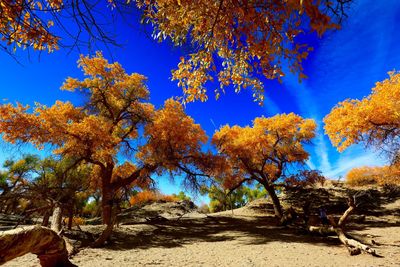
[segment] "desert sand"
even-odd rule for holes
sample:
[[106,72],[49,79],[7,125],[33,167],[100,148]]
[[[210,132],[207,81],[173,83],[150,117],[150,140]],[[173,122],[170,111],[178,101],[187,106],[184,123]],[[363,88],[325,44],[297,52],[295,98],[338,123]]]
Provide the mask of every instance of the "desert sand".
[[[242,208],[233,211],[229,211],[208,215],[197,213],[190,213],[181,218],[172,218],[167,221],[156,221],[116,227],[113,243],[104,248],[96,249],[86,248],[78,252],[71,260],[74,264],[84,267],[101,266],[203,266],[352,266],[400,266],[400,222],[398,217],[389,215],[384,218],[367,217],[365,223],[349,226],[355,231],[360,234],[373,236],[375,241],[382,244],[375,247],[381,257],[375,257],[365,254],[351,257],[345,247],[341,245],[337,238],[326,238],[304,234],[293,228],[287,228],[276,226],[274,218],[247,208]],[[31,254],[13,260],[2,266],[6,267],[40,266],[35,256]],[[96,232],[102,230],[97,226],[85,226],[84,230]],[[388,205],[389,209],[398,209],[400,201]]]

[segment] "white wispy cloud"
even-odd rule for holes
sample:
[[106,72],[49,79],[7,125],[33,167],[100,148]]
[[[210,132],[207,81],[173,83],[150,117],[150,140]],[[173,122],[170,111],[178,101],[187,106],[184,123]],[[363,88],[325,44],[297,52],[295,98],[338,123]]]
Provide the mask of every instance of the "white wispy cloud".
[[305,80],[300,83],[296,75],[288,74],[283,80],[286,87],[295,99],[302,116],[309,118],[313,118],[317,122],[316,137],[314,140],[314,146],[312,146],[313,152],[307,164],[311,169],[318,169],[325,173],[331,171],[331,164],[329,158],[329,152],[327,142],[324,133],[322,125],[322,119],[317,102],[314,97],[311,93],[311,88],[309,88]]
[[332,179],[336,179],[342,176],[345,176],[348,171],[356,167],[367,166],[381,166],[387,164],[387,162],[379,153],[369,150],[364,149],[361,145],[357,145],[347,149],[346,151],[341,154],[331,170],[324,173],[327,177]]

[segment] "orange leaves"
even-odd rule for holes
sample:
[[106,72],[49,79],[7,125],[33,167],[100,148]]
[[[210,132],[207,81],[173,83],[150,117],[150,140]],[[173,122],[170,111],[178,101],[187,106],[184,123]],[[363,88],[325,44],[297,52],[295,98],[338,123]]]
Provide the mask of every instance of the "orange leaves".
[[[209,163],[207,156],[201,152],[201,145],[207,141],[207,137],[200,125],[195,123],[193,119],[185,114],[183,106],[178,102],[171,99],[166,101],[163,108],[155,111],[153,105],[147,101],[149,94],[146,84],[146,78],[138,73],[127,74],[119,63],[109,63],[99,52],[93,57],[81,57],[78,63],[87,77],[83,80],[68,78],[63,85],[62,89],[73,91],[78,90],[85,91],[88,97],[84,107],[76,107],[70,103],[58,101],[50,107],[38,104],[31,114],[28,107],[7,105],[0,106],[0,131],[6,141],[12,142],[19,141],[32,143],[38,146],[49,144],[54,145],[54,153],[70,157],[82,162],[94,165],[91,174],[91,188],[101,187],[106,192],[117,190],[123,186],[135,186],[143,188],[148,188],[152,180],[150,176],[157,171],[175,171],[189,173],[193,179],[196,175],[191,172],[193,165],[197,164],[202,167],[207,168]],[[122,164],[117,160],[125,153],[130,156],[134,157],[133,163],[126,162]],[[140,137],[145,143],[139,142]]]
[[146,190],[147,191],[138,192],[137,194],[130,198],[130,205],[134,206],[135,205],[140,205],[152,203],[158,201],[172,202],[179,201],[179,198],[169,195],[164,195],[157,192]]
[[39,136],[46,133],[45,129],[42,129],[42,123],[38,117],[33,114],[27,113],[29,106],[24,106],[18,103],[16,107],[10,104],[7,104],[0,106],[0,130],[3,135],[3,139],[8,142],[13,143],[17,142],[19,140],[23,142],[31,142],[37,146],[43,145],[42,144],[39,139]]
[[355,168],[349,171],[346,176],[346,183],[352,186],[365,186],[378,184],[379,185],[400,185],[400,171],[398,166],[389,166],[375,167],[365,166],[363,167]]
[[[279,178],[286,163],[298,162],[302,162],[308,158],[308,154],[304,149],[302,144],[310,141],[315,136],[315,122],[312,120],[304,119],[297,115],[292,113],[279,115],[269,118],[256,118],[253,123],[253,127],[225,126],[215,133],[212,140],[217,147],[220,153],[226,156],[232,165],[243,171],[242,175],[250,175],[251,179],[257,177],[261,180],[266,180],[272,182]],[[231,181],[226,183],[233,183]]]
[[140,149],[139,157],[146,162],[152,164],[161,164],[165,167],[170,170],[176,169],[177,163],[183,161],[189,161],[193,159],[193,157],[199,156],[201,145],[207,141],[207,137],[204,131],[199,124],[196,124],[192,118],[185,114],[183,107],[180,103],[171,99],[165,101],[163,108],[155,112],[152,122],[145,127],[145,135],[150,137],[149,142]]
[[[146,78],[139,74],[127,74],[119,63],[110,63],[98,52],[95,57],[80,57],[79,65],[88,77],[83,80],[68,78],[62,88],[66,90],[85,90],[89,97],[84,107],[76,107],[70,103],[58,101],[51,107],[37,104],[32,113],[28,113],[30,107],[19,105],[15,107],[9,104],[0,106],[0,129],[5,140],[11,142],[19,141],[32,143],[38,146],[50,144],[55,146],[54,153],[70,156],[101,166],[117,166],[116,157],[123,147],[130,149],[131,144],[138,136],[138,128],[153,118],[154,108],[150,103],[142,102],[150,96],[145,84]],[[129,172],[134,171],[133,165],[125,164],[115,168],[114,176],[121,178],[127,177]],[[103,170],[92,174],[103,177]],[[139,182],[143,185],[147,183],[144,177]],[[112,180],[112,175],[107,179]]]
[[306,45],[295,45],[295,37],[304,32],[304,27],[307,23],[310,29],[321,35],[329,29],[337,27],[329,15],[337,16],[344,9],[340,9],[328,14],[334,4],[328,1],[255,1],[247,2],[233,1],[183,0],[179,1],[161,0],[152,1],[142,0],[136,0],[137,6],[144,11],[144,21],[152,24],[154,29],[153,37],[159,41],[169,38],[176,44],[180,46],[190,41],[196,51],[181,59],[177,69],[173,71],[173,80],[178,80],[178,86],[182,87],[186,102],[198,100],[205,101],[207,97],[205,83],[218,79],[220,87],[216,92],[217,98],[224,89],[232,84],[236,92],[247,88],[253,91],[255,101],[262,103],[264,92],[263,84],[258,77],[263,76],[269,79],[279,79],[284,75],[283,68],[283,60],[287,61],[290,71],[298,73],[303,77],[301,63],[307,56],[309,50]]
[[[0,34],[2,37],[2,41],[5,41],[9,45],[14,45],[14,50],[18,47],[26,48],[31,46],[36,50],[47,50],[51,53],[54,49],[58,49],[58,44],[59,38],[51,33],[50,33],[49,28],[53,26],[53,21],[47,20],[42,20],[38,18],[36,12],[41,12],[46,13],[46,11],[51,9],[56,13],[61,6],[63,1],[59,0],[31,1],[27,2],[22,0],[12,1],[6,0],[4,1],[0,1]],[[46,4],[45,8],[42,4]]]
[[382,82],[378,82],[370,95],[361,100],[345,100],[332,109],[331,113],[326,116],[324,120],[325,124],[325,130],[329,137],[333,145],[337,147],[341,152],[351,145],[361,142],[365,142],[365,144],[380,147],[386,142],[395,141],[400,132],[399,130],[400,122],[400,111],[398,103],[400,100],[400,73],[390,72],[390,77]]
[[105,116],[110,120],[120,120],[120,117],[126,112],[133,113],[137,113],[141,119],[151,115],[148,103],[140,103],[149,98],[149,92],[145,83],[147,78],[142,75],[135,73],[128,75],[119,63],[109,63],[103,56],[101,52],[97,52],[95,57],[81,56],[78,62],[84,73],[88,77],[82,81],[72,78],[67,78],[61,89],[70,91],[79,90],[88,91],[90,94],[90,104],[101,116]]

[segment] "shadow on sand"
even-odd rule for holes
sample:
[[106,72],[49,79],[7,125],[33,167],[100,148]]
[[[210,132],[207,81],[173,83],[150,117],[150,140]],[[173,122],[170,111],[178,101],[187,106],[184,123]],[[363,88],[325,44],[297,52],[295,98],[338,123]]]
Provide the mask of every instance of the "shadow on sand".
[[288,228],[276,226],[276,221],[274,217],[217,217],[209,216],[205,218],[173,220],[128,226],[121,228],[116,228],[113,236],[112,243],[106,248],[111,250],[136,249],[145,249],[155,247],[160,247],[171,248],[199,242],[216,242],[236,240],[241,245],[253,245],[264,244],[269,242],[300,243],[308,243],[316,245],[339,246],[340,242],[335,238],[330,238],[307,235],[300,230],[293,228]]

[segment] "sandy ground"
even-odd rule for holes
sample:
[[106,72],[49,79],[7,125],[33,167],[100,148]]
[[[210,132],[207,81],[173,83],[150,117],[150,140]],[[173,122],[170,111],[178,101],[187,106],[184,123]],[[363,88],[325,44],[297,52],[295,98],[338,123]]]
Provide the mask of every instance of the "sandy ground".
[[[344,266],[400,266],[400,199],[384,206],[385,212],[380,217],[368,216],[363,224],[348,225],[354,233],[371,236],[382,245],[374,247],[382,257],[376,257],[366,254],[350,256],[347,250],[335,237],[325,238],[301,233],[298,229],[278,227],[272,216],[265,216],[266,212],[248,206],[236,210],[217,213],[207,216],[197,212],[191,212],[179,219],[170,217],[167,221],[154,221],[150,223],[139,222],[136,224],[117,227],[113,236],[113,243],[101,249],[84,248],[70,260],[75,264],[82,267],[103,266],[117,267],[124,266],[182,266],[186,267],[199,266],[331,266],[339,267]],[[30,254],[13,260],[2,266],[11,267],[40,266],[35,255]],[[95,232],[102,231],[98,226],[83,226],[84,230]],[[251,205],[255,206],[263,204],[256,201]]]
[[[393,226],[389,223],[372,224],[367,226],[358,227],[357,233],[374,235],[377,242],[385,243],[376,249],[384,257],[378,258],[364,254],[356,256],[350,256],[345,248],[334,238],[329,239],[303,235],[292,229],[286,229],[274,226],[273,218],[269,217],[228,215],[226,213],[211,217],[199,216],[195,218],[186,218],[159,223],[130,225],[118,227],[115,236],[114,243],[106,248],[98,249],[84,249],[72,258],[72,262],[79,266],[87,267],[92,266],[197,266],[340,266],[400,266],[400,224]],[[26,255],[3,265],[8,267],[33,266],[39,266],[37,259],[34,255]]]

